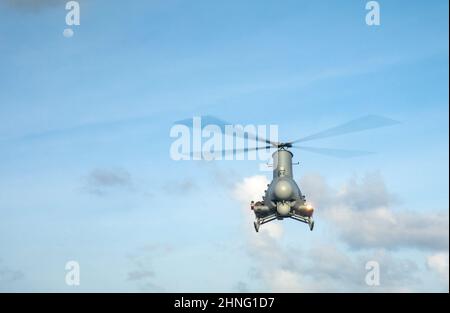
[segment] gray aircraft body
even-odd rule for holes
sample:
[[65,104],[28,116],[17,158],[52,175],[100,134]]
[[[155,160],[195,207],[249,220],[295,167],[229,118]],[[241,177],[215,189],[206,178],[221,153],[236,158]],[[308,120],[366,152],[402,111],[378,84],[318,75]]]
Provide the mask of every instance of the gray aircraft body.
[[273,178],[271,183],[267,185],[267,189],[263,197],[262,201],[255,202],[251,201],[251,209],[255,212],[256,220],[254,223],[255,229],[258,233],[260,225],[271,221],[277,219],[281,220],[285,218],[291,218],[309,224],[310,230],[313,230],[314,224],[312,216],[314,210],[311,205],[306,204],[305,196],[301,193],[300,189],[293,178],[293,173],[292,169],[293,165],[292,160],[293,154],[284,148],[281,148],[272,154],[273,160]]

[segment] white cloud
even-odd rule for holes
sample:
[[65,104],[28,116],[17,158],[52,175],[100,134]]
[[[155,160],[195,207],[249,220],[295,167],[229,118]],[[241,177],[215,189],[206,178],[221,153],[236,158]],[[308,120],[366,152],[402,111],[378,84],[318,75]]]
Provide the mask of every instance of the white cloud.
[[[242,204],[241,206],[244,211],[246,217],[248,222],[252,222],[254,218],[253,212],[250,209],[250,201],[261,201],[265,190],[269,181],[266,176],[260,175],[255,176],[247,177],[241,181],[236,184],[233,190],[234,198],[238,200]],[[280,239],[283,235],[283,230],[280,224],[273,223],[269,223],[261,227],[260,231],[263,237],[267,236],[274,239]],[[255,244],[262,244],[265,242],[255,242]],[[261,238],[261,236],[258,236],[257,239]]]
[[255,175],[257,176],[246,177],[241,181],[237,183],[233,191],[234,197],[243,204],[247,204],[250,205],[250,201],[252,201],[248,199],[253,199],[253,201],[258,201],[263,197],[264,191],[266,187],[269,182],[266,176],[260,175]]
[[366,175],[359,179],[353,177],[339,188],[332,189],[320,175],[310,175],[303,178],[301,186],[317,208],[316,213],[322,218],[329,220],[334,226],[341,239],[353,248],[386,248],[395,249],[407,247],[420,249],[439,250],[448,249],[448,237],[449,223],[448,212],[425,212],[394,209],[395,197],[388,192],[381,175],[375,173]]
[[267,277],[270,282],[270,287],[273,292],[301,292],[302,289],[299,276],[296,272],[284,269],[276,269],[270,272],[270,277]]
[[442,281],[446,282],[446,283],[448,287],[449,281],[449,253],[447,252],[441,252],[428,256],[427,259],[427,264],[428,268],[437,273]]
[[[280,264],[286,260],[285,253],[282,248],[278,243],[283,237],[283,229],[281,224],[275,223],[269,223],[260,228],[259,233],[255,233],[252,229],[246,233],[246,246],[247,252],[251,258],[255,260],[255,265],[257,265],[259,274],[258,277],[262,280],[265,287],[274,292],[296,292],[300,291],[300,286],[297,275],[295,272],[280,268]],[[247,177],[235,185],[232,191],[234,198],[240,202],[246,223],[252,223],[254,218],[253,212],[250,209],[250,201],[260,201],[269,182],[266,176],[260,175]]]

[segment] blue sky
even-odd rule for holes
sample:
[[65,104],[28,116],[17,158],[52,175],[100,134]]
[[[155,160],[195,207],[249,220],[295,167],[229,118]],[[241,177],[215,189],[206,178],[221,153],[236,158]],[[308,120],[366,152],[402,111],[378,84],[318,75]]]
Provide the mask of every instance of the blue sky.
[[[65,1],[4,1],[0,5],[0,174],[0,291],[437,291],[448,291],[448,160],[448,1],[381,1],[381,26],[368,27],[365,23],[365,1],[91,1],[81,0],[81,25],[73,27],[74,37],[65,39]],[[295,139],[368,114],[382,115],[402,122],[396,126],[316,141],[314,146],[374,151],[378,153],[357,159],[336,159],[304,152],[295,153],[295,176],[309,199],[317,203],[316,228],[312,234],[305,226],[291,221],[276,222],[270,231],[254,234],[251,221],[246,198],[270,173],[259,172],[259,162],[175,162],[169,158],[170,130],[173,121],[209,113],[236,123],[278,124],[281,139]],[[371,289],[364,284],[364,263],[373,259],[381,262],[381,286]],[[66,287],[64,264],[77,259],[81,268],[81,286]],[[384,228],[386,219],[395,226]]]

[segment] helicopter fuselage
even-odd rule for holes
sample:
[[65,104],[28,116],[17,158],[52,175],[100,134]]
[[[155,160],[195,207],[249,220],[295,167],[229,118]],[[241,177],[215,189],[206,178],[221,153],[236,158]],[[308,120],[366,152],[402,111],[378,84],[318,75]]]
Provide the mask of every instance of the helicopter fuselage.
[[255,214],[256,218],[255,225],[255,229],[259,231],[259,226],[275,219],[292,218],[309,224],[312,231],[313,222],[312,219],[313,209],[310,205],[306,205],[306,201],[293,177],[292,166],[292,160],[293,154],[289,151],[285,149],[280,149],[273,153],[273,178],[266,191],[261,202],[251,203],[251,207]]

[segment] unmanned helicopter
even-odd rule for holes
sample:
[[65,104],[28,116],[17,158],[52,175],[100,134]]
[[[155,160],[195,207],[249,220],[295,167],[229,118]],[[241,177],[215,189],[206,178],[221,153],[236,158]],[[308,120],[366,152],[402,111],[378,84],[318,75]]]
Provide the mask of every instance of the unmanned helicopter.
[[[363,155],[372,154],[372,152],[353,150],[334,149],[299,146],[295,144],[318,139],[333,137],[356,132],[393,125],[398,123],[397,121],[387,118],[375,115],[368,115],[331,128],[296,140],[285,142],[278,142],[270,140],[249,133],[246,137],[267,144],[264,146],[242,149],[223,150],[223,152],[247,152],[251,150],[269,149],[277,149],[272,155],[273,163],[273,174],[272,181],[268,184],[261,201],[251,201],[250,206],[255,215],[254,228],[258,233],[261,225],[276,220],[282,220],[286,218],[290,218],[308,224],[311,231],[314,229],[314,218],[313,220],[314,207],[306,201],[306,197],[302,193],[293,176],[293,154],[289,149],[300,149],[306,151],[342,158],[354,157]],[[202,120],[208,120],[210,124],[221,125],[229,125],[229,123],[212,116],[204,116]],[[191,126],[188,120],[176,122],[187,126]],[[244,135],[237,133],[237,137]]]

